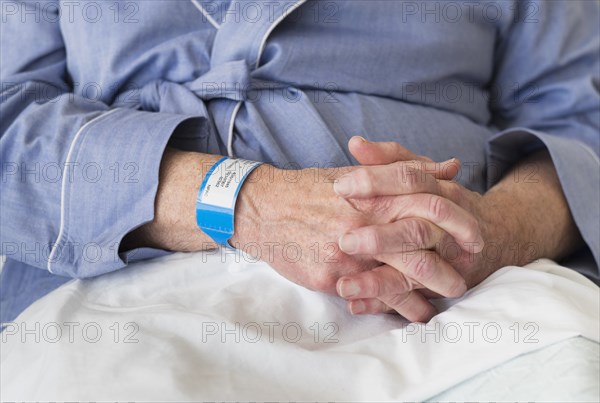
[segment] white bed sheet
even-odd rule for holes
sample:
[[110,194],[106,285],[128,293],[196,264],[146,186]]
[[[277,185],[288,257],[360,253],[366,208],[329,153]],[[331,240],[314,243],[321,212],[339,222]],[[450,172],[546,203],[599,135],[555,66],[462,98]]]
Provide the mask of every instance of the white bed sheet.
[[430,402],[462,402],[467,401],[486,402],[574,402],[581,403],[585,402],[596,403],[600,401],[600,343],[581,337],[574,337],[514,358],[507,362],[483,372],[431,398]]
[[513,358],[579,335],[599,342],[600,295],[598,287],[580,275],[545,259],[522,268],[508,267],[500,270],[459,300],[444,300],[437,303],[442,312],[426,325],[409,324],[393,315],[351,317],[340,299],[303,289],[280,277],[264,263],[248,263],[238,255],[197,253],[173,255],[131,265],[127,269],[91,280],[73,280],[38,301],[19,316],[2,334],[1,369],[2,400],[111,401],[270,400],[425,400]]

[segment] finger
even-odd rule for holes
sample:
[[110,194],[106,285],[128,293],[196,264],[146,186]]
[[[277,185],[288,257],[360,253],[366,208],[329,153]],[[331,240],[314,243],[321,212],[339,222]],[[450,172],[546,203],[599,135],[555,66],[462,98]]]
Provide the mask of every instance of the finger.
[[419,156],[396,142],[371,142],[360,136],[355,136],[350,139],[348,144],[349,150],[361,165],[382,165],[400,161],[418,160],[419,161],[434,162],[426,156]]
[[412,322],[427,322],[437,314],[435,307],[430,303],[417,291],[412,291],[408,293],[391,295],[378,299],[365,299],[349,301],[348,308],[352,314],[373,314],[392,311],[393,310]]
[[354,315],[361,314],[370,314],[389,313],[393,313],[396,311],[389,307],[384,303],[376,298],[365,299],[351,300],[347,302],[347,306],[349,311]]
[[442,190],[433,173],[447,169],[452,172],[459,170],[459,164],[457,160],[452,160],[441,164],[431,162],[425,163],[417,161],[399,162],[386,165],[382,165],[359,167],[337,179],[334,184],[334,190],[338,195],[348,198],[367,198],[379,196],[421,193],[430,193],[441,194]]
[[338,241],[340,249],[347,254],[402,252],[412,244],[424,249],[430,249],[445,235],[438,231],[437,227],[453,237],[459,247],[471,254],[481,252],[485,246],[478,221],[473,215],[449,199],[433,194],[425,194],[403,195],[394,198],[384,215],[395,224],[381,224],[352,230],[342,236]]
[[460,297],[466,292],[467,288],[464,278],[447,262],[440,257],[436,252],[425,250],[401,254],[388,254],[376,257],[378,260],[398,270],[406,277],[420,284],[424,287],[445,297],[452,298]]
[[339,247],[344,253],[351,254],[367,254],[372,255],[392,253],[400,253],[409,252],[422,249],[434,249],[448,234],[441,228],[429,221],[419,218],[414,218],[410,217],[396,221],[391,223],[361,227],[352,230],[342,236],[339,240]]
[[444,298],[443,296],[430,290],[426,289],[421,289],[420,291],[423,296],[427,299],[429,300],[433,299],[437,299]]
[[377,298],[383,295],[391,295],[401,293],[406,293],[418,288],[423,288],[423,286],[415,281],[403,275],[403,273],[388,265],[383,265],[374,269],[363,272],[341,277],[337,282],[336,289],[339,296],[346,299],[354,299]]
[[397,219],[412,217],[417,217],[428,221],[434,224],[452,236],[461,248],[470,253],[480,253],[483,249],[484,243],[478,221],[473,215],[458,205],[447,198],[432,194],[415,194],[417,195],[403,196],[398,197],[394,206],[397,214]]
[[428,301],[423,296],[419,291],[412,291],[405,294],[398,294],[381,297],[380,301],[394,310],[411,322],[417,322],[426,323],[437,314],[436,308]]
[[[450,180],[454,179],[459,172],[461,168],[461,163],[459,159],[455,158],[450,159],[439,163],[435,163],[433,169],[432,174],[436,179],[443,180]],[[425,169],[431,169],[430,163],[424,166]]]
[[428,164],[424,165],[429,169],[432,176],[442,180],[451,180],[457,175],[460,169],[460,161],[454,158],[440,163],[434,163],[429,157],[417,155],[396,142],[371,142],[359,136],[353,136],[349,142],[349,149],[351,153],[361,165],[384,165],[402,161],[417,161]]

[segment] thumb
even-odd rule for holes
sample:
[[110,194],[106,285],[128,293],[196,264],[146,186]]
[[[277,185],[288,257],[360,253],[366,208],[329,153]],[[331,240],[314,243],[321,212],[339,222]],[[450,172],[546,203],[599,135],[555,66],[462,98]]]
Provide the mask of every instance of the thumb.
[[454,178],[460,169],[460,161],[454,158],[440,163],[436,163],[428,157],[418,155],[396,142],[371,142],[360,136],[354,136],[349,141],[349,151],[357,160],[362,165],[385,165],[396,162],[413,161],[421,162],[426,172],[441,180],[450,180]]
[[348,144],[350,153],[356,158],[361,165],[384,165],[400,161],[423,161],[432,162],[432,160],[426,157],[420,156],[407,149],[396,142],[371,142],[360,136],[355,136],[350,139]]

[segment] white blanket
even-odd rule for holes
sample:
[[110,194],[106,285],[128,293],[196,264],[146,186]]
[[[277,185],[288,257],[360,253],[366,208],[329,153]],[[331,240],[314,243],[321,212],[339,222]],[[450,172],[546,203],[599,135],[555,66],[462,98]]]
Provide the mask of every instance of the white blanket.
[[408,324],[395,315],[353,316],[346,312],[342,299],[306,290],[283,279],[264,263],[235,262],[240,256],[198,253],[173,255],[132,265],[122,271],[91,280],[71,281],[35,303],[5,328],[2,335],[1,382],[2,400],[109,401],[270,400],[423,400],[435,395],[479,373],[519,355],[579,335],[599,342],[600,289],[578,274],[545,259],[523,268],[509,267],[500,270],[459,300],[437,302],[442,312],[425,325]]
[[431,402],[550,402],[598,403],[600,399],[600,343],[581,337],[574,337],[522,355],[498,366],[490,369],[430,399]]

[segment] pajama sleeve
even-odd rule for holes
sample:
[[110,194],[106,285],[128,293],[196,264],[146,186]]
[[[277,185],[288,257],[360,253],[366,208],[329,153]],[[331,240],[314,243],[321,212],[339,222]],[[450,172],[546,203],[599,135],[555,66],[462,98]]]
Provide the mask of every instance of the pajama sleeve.
[[[574,220],[597,265],[592,275],[598,278],[598,265],[600,261],[600,204],[599,200],[600,172],[600,67],[600,2],[594,1],[542,1],[514,2],[509,20],[499,34],[496,51],[496,70],[490,98],[495,119],[494,124],[500,131],[488,141],[488,185],[492,186],[514,163],[535,150],[547,149],[552,159]],[[543,209],[543,199],[539,206]]]
[[[183,127],[201,129],[206,120],[206,116],[143,111],[131,108],[113,108],[99,100],[92,100],[75,91],[67,67],[67,52],[61,36],[60,24],[49,18],[38,19],[3,16],[1,27],[1,57],[0,152],[2,175],[0,206],[2,255],[60,275],[80,278],[98,275],[124,267],[130,259],[148,256],[148,250],[120,253],[120,242],[127,233],[153,219],[160,164],[164,150],[173,133]],[[17,4],[28,9],[43,7],[48,11],[47,3],[30,1]]]

